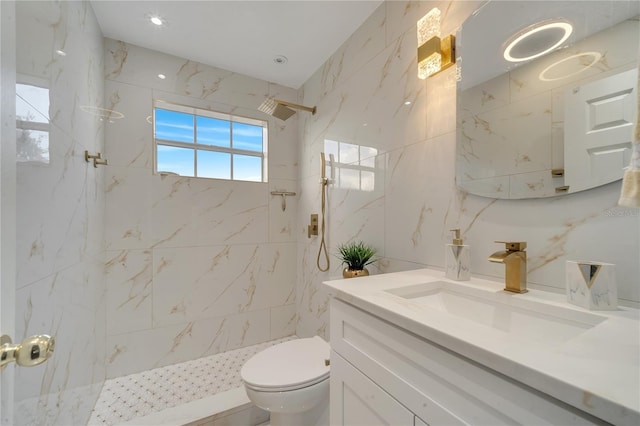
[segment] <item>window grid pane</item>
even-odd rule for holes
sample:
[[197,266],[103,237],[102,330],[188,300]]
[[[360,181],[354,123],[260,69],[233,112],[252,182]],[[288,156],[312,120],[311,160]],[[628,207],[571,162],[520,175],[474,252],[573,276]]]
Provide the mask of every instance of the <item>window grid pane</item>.
[[261,159],[258,157],[242,155],[233,155],[233,162],[234,180],[253,181],[259,182],[262,181],[262,174]]
[[263,147],[262,132],[262,127],[258,126],[235,122],[232,122],[233,148],[238,149],[261,152]]
[[196,116],[197,128],[197,133],[196,138],[197,144],[217,146],[231,148],[231,131],[230,122],[223,120],[200,116]]
[[202,177],[222,179],[231,179],[231,154],[212,151],[200,151],[198,154],[198,176]]
[[189,114],[160,109],[156,109],[155,114],[155,135],[156,139],[174,140],[174,141],[194,143],[194,116]]
[[48,165],[50,161],[49,154],[49,132],[45,131],[16,128],[16,156],[18,162],[40,162]]
[[176,147],[158,144],[157,149],[157,168],[158,172],[167,172],[176,173],[182,176],[195,176],[194,161],[195,149]]
[[[191,114],[184,111],[199,110],[176,106],[177,111],[172,110],[170,105],[167,109],[155,107],[154,136],[156,147],[156,172],[172,172],[184,176],[263,182],[267,182],[266,171],[266,151],[267,129],[264,121],[239,117],[236,122],[233,116],[212,112],[203,111],[204,116],[196,113]],[[231,120],[224,120],[227,116]]]

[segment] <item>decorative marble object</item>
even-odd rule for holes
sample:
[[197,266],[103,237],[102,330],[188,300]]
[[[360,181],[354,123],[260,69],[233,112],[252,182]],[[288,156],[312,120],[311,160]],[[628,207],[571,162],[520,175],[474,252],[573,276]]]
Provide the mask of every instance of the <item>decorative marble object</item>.
[[465,245],[447,244],[445,248],[445,252],[446,270],[445,274],[447,278],[459,281],[466,281],[470,280],[470,245]]
[[568,302],[581,307],[592,310],[617,310],[617,289],[615,279],[615,264],[584,261],[566,261],[566,292]]

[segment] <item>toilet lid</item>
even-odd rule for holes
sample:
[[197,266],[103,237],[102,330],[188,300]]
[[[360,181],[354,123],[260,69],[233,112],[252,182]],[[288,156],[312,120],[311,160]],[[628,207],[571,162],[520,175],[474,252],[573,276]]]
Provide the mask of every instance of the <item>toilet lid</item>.
[[329,376],[330,367],[325,365],[325,360],[329,360],[330,352],[330,346],[321,338],[317,336],[311,338],[298,339],[278,344],[262,351],[250,358],[241,369],[241,376],[244,382],[250,386],[267,389],[272,388],[298,388],[310,385],[325,379]]

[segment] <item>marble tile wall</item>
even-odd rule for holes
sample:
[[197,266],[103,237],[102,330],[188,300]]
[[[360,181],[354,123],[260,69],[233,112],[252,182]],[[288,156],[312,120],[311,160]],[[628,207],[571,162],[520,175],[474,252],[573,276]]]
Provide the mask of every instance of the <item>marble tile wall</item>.
[[[272,96],[293,101],[298,100],[296,90],[105,38],[105,105],[124,114],[124,118],[108,124],[105,131],[105,152],[110,164],[105,177],[106,207],[105,218],[107,299],[107,376],[111,378],[213,354],[290,335],[295,332],[296,318],[295,294],[297,197],[288,197],[286,211],[281,211],[281,197],[269,195],[272,190],[297,191],[297,115],[282,123],[256,110],[266,96]],[[149,121],[155,99],[269,121],[269,183],[260,183],[153,175],[152,127]],[[159,72],[167,76],[164,80],[157,78]]]
[[[49,108],[40,107],[37,113],[49,117],[49,162],[19,162],[17,166],[17,232],[16,332],[15,341],[34,334],[51,334],[57,339],[54,355],[44,364],[31,368],[16,368],[15,373],[15,397],[14,424],[85,424],[105,379],[105,282],[103,270],[104,248],[104,168],[95,168],[84,160],[84,151],[103,152],[103,123],[99,116],[86,112],[103,105],[103,50],[102,35],[91,7],[85,2],[38,2],[16,2],[16,65],[17,81],[34,83],[49,89]],[[65,57],[55,53],[59,48],[65,52]]]
[[[444,269],[444,245],[451,242],[450,228],[460,227],[466,243],[471,245],[471,274],[503,280],[503,266],[487,262],[487,256],[501,248],[494,240],[528,241],[529,285],[534,288],[564,293],[565,260],[595,260],[617,264],[618,295],[622,303],[637,306],[640,300],[639,276],[640,218],[639,211],[616,206],[620,190],[620,181],[589,191],[556,198],[513,201],[479,197],[458,191],[455,181],[456,143],[456,99],[455,72],[452,68],[423,82],[416,77],[416,21],[436,5],[442,10],[442,34],[450,34],[482,3],[471,1],[386,1],[302,87],[300,99],[306,105],[317,105],[317,115],[300,117],[299,181],[301,196],[298,207],[298,278],[296,298],[298,314],[297,334],[302,337],[318,334],[328,339],[328,296],[320,285],[323,280],[341,277],[341,268],[334,254],[338,244],[351,240],[362,240],[376,246],[381,257],[374,272],[388,272],[426,267]],[[333,267],[323,274],[316,266],[319,238],[307,239],[306,224],[310,213],[320,213],[320,152],[325,150],[325,139],[377,149],[375,165],[376,185],[372,192],[330,186],[327,219],[327,241]]]

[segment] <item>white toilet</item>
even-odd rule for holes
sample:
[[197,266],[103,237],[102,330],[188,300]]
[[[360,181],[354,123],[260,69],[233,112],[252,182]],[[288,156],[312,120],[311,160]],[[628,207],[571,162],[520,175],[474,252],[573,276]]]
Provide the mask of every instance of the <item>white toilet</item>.
[[329,425],[329,384],[330,368],[327,364],[330,356],[330,345],[317,335],[312,338],[297,339],[275,345],[255,355],[247,361],[241,370],[241,375],[249,399],[257,406],[270,412],[271,417],[270,426]]

